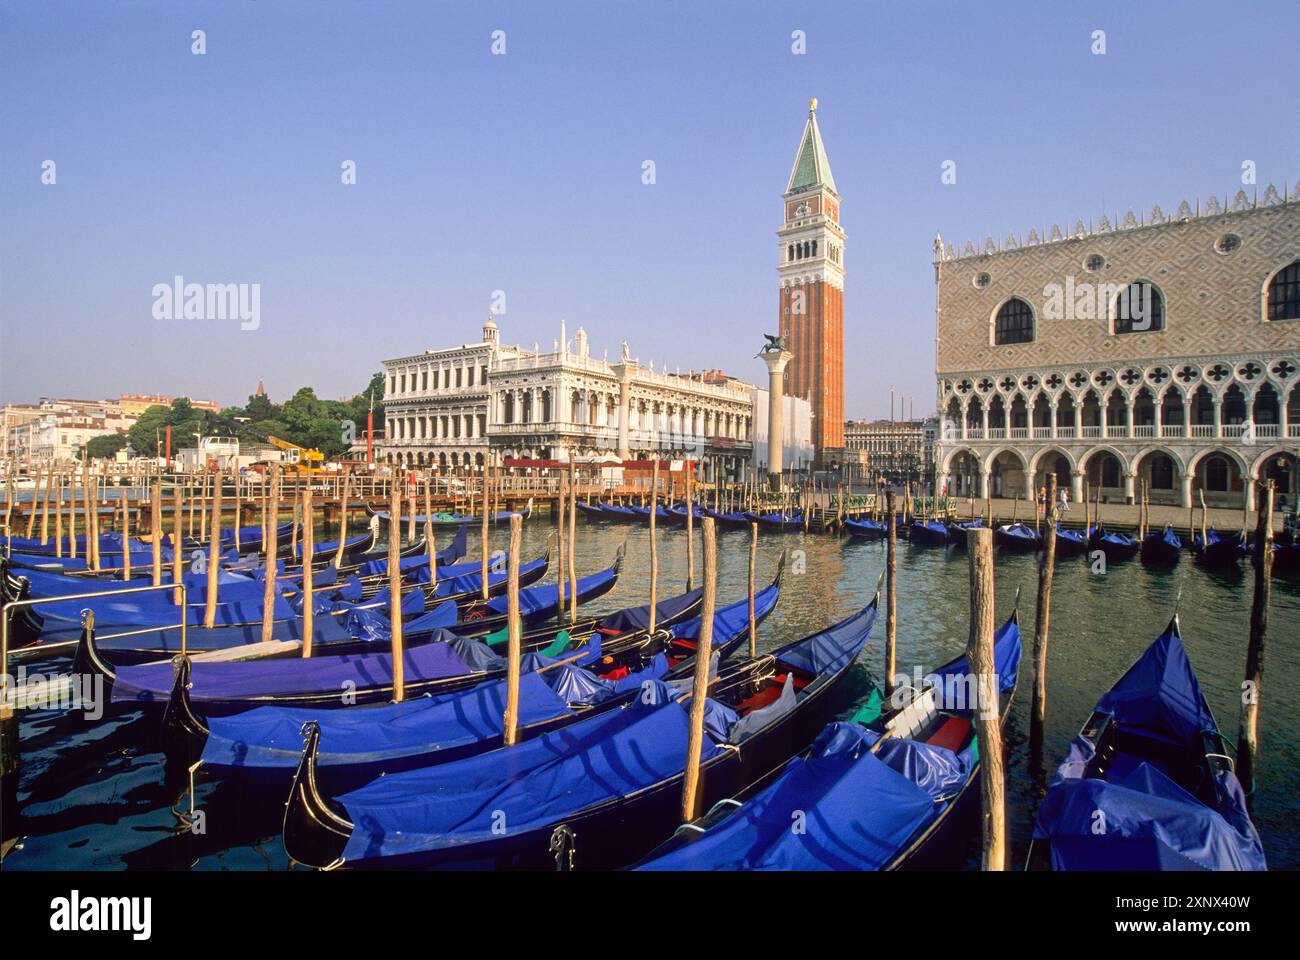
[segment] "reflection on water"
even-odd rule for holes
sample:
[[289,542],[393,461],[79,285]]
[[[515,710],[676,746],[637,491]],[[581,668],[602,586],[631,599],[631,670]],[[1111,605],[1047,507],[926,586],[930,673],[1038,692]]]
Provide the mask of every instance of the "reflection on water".
[[[159,751],[157,713],[111,706],[102,720],[91,724],[79,716],[30,711],[21,722],[22,765],[17,775],[4,778],[4,840],[23,838],[4,860],[4,869],[114,869],[135,868],[283,869],[289,866],[278,837],[285,789],[244,776],[224,780],[197,775],[192,797],[188,770]],[[1230,577],[1207,572],[1186,558],[1173,570],[1152,570],[1133,562],[1112,566],[1108,575],[1093,575],[1081,559],[1060,562],[1053,591],[1045,761],[1049,775],[1100,695],[1162,630],[1178,604],[1186,647],[1226,739],[1235,746],[1252,582],[1248,566]],[[1292,653],[1300,628],[1300,594],[1293,583],[1274,581],[1261,719],[1262,743],[1255,814],[1273,868],[1300,868],[1300,847],[1294,825],[1300,810],[1300,710],[1295,694],[1300,672]],[[884,566],[884,544],[796,534],[760,537],[756,575],[760,585],[770,581],[783,548],[790,552],[780,603],[761,629],[760,650],[767,650],[829,624],[869,601]],[[899,545],[898,669],[927,671],[961,652],[967,635],[968,571],[965,552]],[[629,553],[617,588],[590,608],[605,611],[645,602],[648,590],[648,531],[642,527],[580,523],[576,551],[580,575],[607,566],[625,537]],[[1010,816],[1015,864],[1022,862],[1043,780],[1029,771],[1028,673],[1008,723]],[[1010,614],[1018,589],[1027,658],[1032,640],[1037,574],[1033,556],[999,554],[996,570],[998,621]],[[719,604],[744,597],[749,538],[745,531],[720,531],[718,542]],[[660,529],[660,598],[686,588],[684,530]],[[881,677],[883,618],[850,679],[859,701]],[[550,528],[542,517],[525,524],[524,557],[541,554]],[[955,862],[978,866],[977,835],[972,829],[967,851],[954,851]],[[190,805],[203,812],[205,833],[187,828]],[[494,547],[506,537],[503,527],[492,534]],[[469,557],[478,556],[472,534]]]

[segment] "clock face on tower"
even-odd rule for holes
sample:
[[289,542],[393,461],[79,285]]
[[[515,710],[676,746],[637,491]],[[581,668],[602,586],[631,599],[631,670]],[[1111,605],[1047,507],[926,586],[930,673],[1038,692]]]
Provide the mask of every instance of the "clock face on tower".
[[811,211],[809,204],[805,201],[796,206],[795,215],[799,217],[808,216]]

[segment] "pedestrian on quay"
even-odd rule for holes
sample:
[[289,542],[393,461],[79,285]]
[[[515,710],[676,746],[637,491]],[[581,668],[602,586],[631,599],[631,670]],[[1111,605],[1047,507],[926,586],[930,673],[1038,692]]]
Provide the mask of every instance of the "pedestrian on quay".
[[1068,490],[1065,486],[1061,486],[1058,489],[1059,514],[1063,515],[1069,513],[1069,501]]

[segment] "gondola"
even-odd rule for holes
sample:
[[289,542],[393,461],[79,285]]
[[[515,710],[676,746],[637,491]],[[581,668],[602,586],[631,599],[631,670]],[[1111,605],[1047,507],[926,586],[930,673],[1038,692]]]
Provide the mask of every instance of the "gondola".
[[[393,658],[381,642],[375,652],[234,662],[206,662],[193,664],[190,696],[210,713],[231,712],[263,704],[318,706],[341,706],[387,701],[393,694]],[[427,628],[418,622],[412,630],[412,647],[403,650],[405,692],[408,697],[448,692],[481,682],[492,671],[475,657],[476,645],[461,644],[460,624]],[[74,666],[80,672],[105,677],[113,702],[162,703],[170,699],[174,677],[174,664],[167,662],[114,667],[98,648],[92,615],[82,632]],[[548,586],[520,590],[522,617],[529,623],[529,609],[554,612],[556,590]],[[609,569],[579,580],[579,590],[609,589],[617,578],[621,558]],[[444,604],[429,613],[445,611]],[[571,593],[566,582],[566,598]]]
[[[500,747],[506,681],[492,680],[453,694],[352,710],[263,707],[229,717],[204,718],[193,708],[184,677],[178,674],[165,720],[174,744],[182,733],[192,756],[199,751],[206,767],[293,771],[301,758],[303,723],[317,723],[325,749],[316,756],[316,777],[330,776],[331,785],[360,785],[383,773],[458,759]],[[520,681],[519,735],[525,740],[626,703],[647,680],[683,678],[694,668],[694,651],[700,623],[698,618],[647,634],[644,642],[610,655],[608,645],[580,648],[588,654],[527,655]],[[741,600],[715,612],[715,658],[723,659],[748,636],[748,600]],[[776,605],[780,585],[775,582],[755,596],[755,620],[761,623]]]
[[599,505],[602,516],[606,519],[614,522],[625,523],[637,522],[640,518],[634,510],[627,506],[603,502]]
[[844,528],[851,536],[862,539],[880,539],[886,536],[888,528],[885,524],[869,518],[860,519],[845,519]]
[[1152,531],[1147,533],[1141,545],[1141,559],[1144,564],[1165,566],[1177,564],[1182,554],[1183,544],[1180,537],[1173,531],[1172,526],[1167,524],[1162,531]]
[[1023,523],[1002,524],[994,530],[996,543],[1005,549],[1024,552],[1030,552],[1040,549],[1043,544],[1042,536],[1031,527]]
[[982,529],[985,523],[980,517],[972,520],[953,523],[949,525],[949,541],[960,549],[966,549],[968,544],[968,531],[972,529]]
[[738,511],[732,512],[724,512],[705,507],[702,515],[713,519],[718,527],[726,529],[740,529],[749,530],[751,522],[743,512]]
[[1073,741],[1038,810],[1028,861],[1030,869],[1082,870],[1265,870],[1266,861],[1258,833],[1251,820],[1244,792],[1181,641],[1177,615],[1161,635],[1096,705],[1091,717]]
[[[687,510],[685,504],[676,504],[669,507],[667,512],[674,522],[680,525],[685,525],[687,521]],[[702,506],[698,504],[693,504],[691,512],[693,516],[696,525],[707,516]]]
[[[520,868],[552,868],[559,863],[601,870],[634,860],[671,829],[679,816],[687,737],[687,693],[651,680],[629,704],[522,743],[451,763],[419,768],[377,779],[359,789],[330,800],[320,792],[315,772],[321,732],[311,725],[286,809],[282,841],[291,859],[314,868],[452,864]],[[840,704],[841,683],[869,635],[876,616],[876,601],[829,629],[729,669],[729,684],[714,683],[707,701],[699,780],[702,799],[706,804],[763,781],[805,746]],[[552,842],[573,841],[563,858],[552,856]]]
[[773,532],[790,533],[802,531],[804,527],[804,523],[802,509],[783,512],[769,513],[746,512],[745,517],[751,522],[758,523],[761,529]]
[[1090,546],[1103,552],[1108,563],[1122,562],[1131,559],[1139,552],[1141,545],[1137,539],[1123,533],[1107,531],[1104,526],[1100,526],[1094,531],[1090,542]]
[[[469,514],[438,513],[428,517],[428,523],[435,528],[446,528],[469,524],[482,524],[482,517]],[[511,516],[518,515],[526,521],[531,515],[533,502],[531,498],[522,510],[501,510],[494,513],[488,520],[501,523],[508,522]],[[381,523],[387,523],[389,518],[388,511],[378,511],[367,507],[367,512],[370,516],[379,518]],[[414,519],[417,527],[423,527],[426,522],[425,514],[417,514]],[[401,516],[399,523],[409,524],[411,516]]]
[[[922,690],[902,689],[892,711],[880,713],[883,700],[877,690],[853,720],[828,724],[808,751],[790,762],[774,781],[743,803],[734,797],[715,805],[704,817],[682,827],[635,866],[639,870],[889,870],[934,863],[946,849],[964,850],[966,843],[951,833],[963,819],[957,812],[969,803],[978,803],[979,755],[967,692],[972,689],[967,659],[964,655],[933,671]],[[994,661],[998,676],[1001,720],[1005,723],[1016,688],[1021,645],[1017,614],[1013,613],[994,637]],[[802,811],[801,830],[791,830],[792,811]]]
[[914,520],[908,528],[908,537],[910,541],[919,545],[930,546],[946,546],[949,539],[948,527],[940,521],[935,520],[929,521]]
[[1204,539],[1200,533],[1194,533],[1192,547],[1198,558],[1206,565],[1225,568],[1238,566],[1241,556],[1241,547],[1245,540],[1244,535],[1240,533],[1227,536],[1221,534],[1212,527],[1207,530]]
[[1069,529],[1058,526],[1056,530],[1056,555],[1063,557],[1076,556],[1086,551],[1089,544],[1089,539],[1086,532]]
[[578,501],[576,505],[580,513],[590,519],[603,521],[611,519],[605,513],[599,504],[594,504]]
[[[654,510],[655,514],[656,524],[668,524],[672,523],[676,520],[668,511],[664,505],[661,503],[655,506]],[[650,506],[633,506],[629,508],[636,519],[648,524],[651,511]]]

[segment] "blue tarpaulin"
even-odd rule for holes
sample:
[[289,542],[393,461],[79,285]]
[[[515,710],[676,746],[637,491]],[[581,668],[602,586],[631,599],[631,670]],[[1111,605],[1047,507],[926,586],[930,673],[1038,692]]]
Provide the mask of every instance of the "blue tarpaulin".
[[[624,797],[681,774],[684,768],[687,739],[687,713],[661,684],[656,684],[657,703],[636,696],[627,707],[600,714],[520,744],[449,763],[393,774],[337,798],[355,825],[342,857],[350,861],[431,851],[498,839],[502,823],[512,837],[551,825],[598,804]],[[710,761],[719,749],[706,738],[701,761]]]
[[1042,803],[1034,828],[1034,840],[1048,843],[1054,869],[1069,870],[1267,869],[1257,830],[1249,818],[1242,788],[1230,769],[1215,770],[1212,805],[1190,791],[1198,786],[1175,779],[1201,764],[1203,731],[1215,731],[1216,725],[1178,635],[1176,622],[1165,631],[1097,704],[1096,711],[1111,714],[1117,732],[1116,749],[1102,778],[1086,776],[1097,745],[1081,736],[1075,738]]
[[[331,767],[449,751],[496,738],[502,735],[505,700],[505,682],[494,681],[450,694],[378,706],[343,709],[301,709],[264,706],[232,717],[210,719],[210,734],[201,757],[205,763],[229,766],[294,768],[303,749],[302,724],[313,720],[322,729],[317,764]],[[531,673],[520,677],[519,724],[524,727],[570,714],[569,709],[539,674]]]
[[[236,662],[195,662],[192,668],[190,697],[197,702],[247,699],[257,697],[337,693],[341,704],[344,696],[392,684],[392,653],[376,653]],[[436,632],[434,641],[403,652],[406,683],[463,676],[474,673],[449,643],[439,641],[456,639],[455,635]],[[113,686],[112,701],[167,701],[173,682],[173,669],[170,663],[119,667]]]

